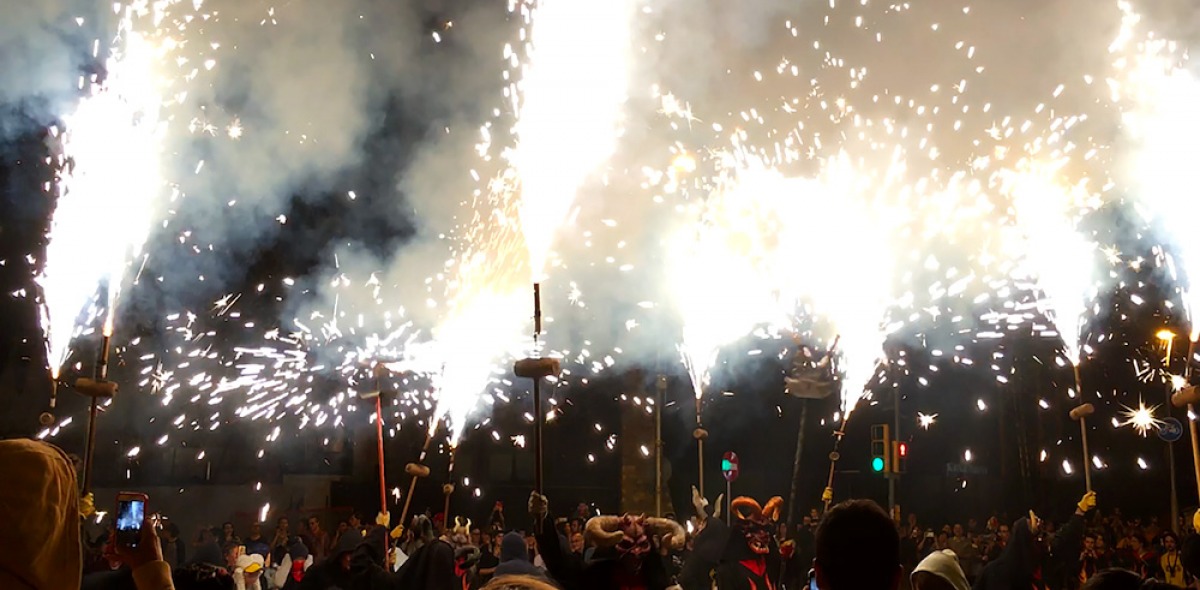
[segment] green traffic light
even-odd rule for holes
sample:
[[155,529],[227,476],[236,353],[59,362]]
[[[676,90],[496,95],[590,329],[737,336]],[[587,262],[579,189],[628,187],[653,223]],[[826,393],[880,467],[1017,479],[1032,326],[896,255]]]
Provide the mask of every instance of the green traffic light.
[[726,460],[722,460],[722,467],[721,467],[723,471],[731,471],[732,469],[732,465],[730,461]]
[[882,472],[885,466],[884,463],[884,459],[881,457],[874,457],[872,461],[872,467],[873,471],[878,472]]

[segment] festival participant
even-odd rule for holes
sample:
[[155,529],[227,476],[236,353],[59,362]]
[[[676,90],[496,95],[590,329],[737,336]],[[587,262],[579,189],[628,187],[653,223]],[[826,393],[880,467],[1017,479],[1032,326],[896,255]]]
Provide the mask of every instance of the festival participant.
[[290,532],[289,519],[286,517],[281,517],[277,519],[277,524],[270,543],[272,550],[271,554],[272,558],[271,563],[279,563],[284,555],[288,552],[292,539]]
[[323,562],[328,555],[330,547],[329,543],[330,541],[329,535],[323,530],[319,518],[314,515],[307,518],[307,532],[300,535],[317,563]]
[[545,573],[534,565],[530,558],[527,542],[521,533],[513,531],[506,534],[502,537],[500,548],[499,564],[495,569],[494,575],[498,577],[510,575],[524,575],[546,579]]
[[912,590],[970,590],[964,571],[955,553],[951,550],[932,553],[916,566],[911,576]]
[[256,522],[251,524],[250,532],[243,544],[245,545],[247,554],[256,554],[262,556],[265,560],[270,554],[270,547],[261,533],[261,524]]
[[1107,564],[1102,561],[1101,554],[1096,545],[1097,537],[1093,534],[1089,533],[1084,536],[1083,543],[1083,547],[1076,566],[1073,571],[1075,572],[1078,585],[1084,584],[1099,571],[1106,569]]
[[408,558],[400,569],[393,577],[393,588],[401,588],[405,590],[444,590],[455,588],[455,556],[453,548],[447,543],[437,538],[434,532],[433,523],[427,516],[419,515],[414,518],[412,529],[416,541],[410,546],[415,549],[408,553]]
[[491,581],[482,587],[482,590],[558,590],[554,585],[538,578],[527,576],[511,575],[497,578]]
[[1128,541],[1126,558],[1129,569],[1137,573],[1144,578],[1152,578],[1156,576],[1158,568],[1158,558],[1153,549],[1145,544],[1140,534],[1129,537]]
[[263,590],[261,579],[265,562],[263,556],[253,553],[241,554],[237,559],[233,573],[233,577],[236,590]]
[[220,535],[217,542],[223,547],[233,544],[241,545],[241,542],[239,538],[235,533],[234,525],[230,522],[225,522],[222,526]]
[[814,565],[817,587],[823,590],[896,590],[900,585],[903,572],[899,562],[899,540],[897,530],[891,518],[876,504],[868,500],[850,500],[837,505],[829,510],[819,525],[816,536],[816,555]]
[[[595,547],[594,553],[580,562],[567,557],[569,553],[566,544],[552,526],[546,498],[535,492],[530,497],[529,509],[534,521],[543,523],[537,540],[544,548],[547,570],[551,577],[564,587],[573,590],[594,590],[620,588],[651,590],[665,590],[672,584],[664,560],[655,549],[655,539],[661,538],[660,544],[679,551],[684,545],[686,534],[678,523],[666,519],[637,516],[597,516],[588,520],[584,528],[585,542]],[[498,568],[496,572],[497,578],[504,573]]]
[[172,522],[162,527],[159,533],[164,559],[173,570],[180,567],[186,563],[186,553],[185,544],[179,537],[180,533],[179,526]]
[[1183,588],[1188,586],[1180,552],[1178,550],[1178,539],[1173,532],[1167,531],[1162,534],[1162,542],[1163,550],[1159,560],[1160,569],[1164,581],[1172,586]]
[[29,589],[80,588],[83,554],[80,543],[79,496],[74,468],[65,452],[49,444],[27,440],[0,441],[0,472],[4,473],[5,483],[0,486],[0,520],[4,523],[0,530],[0,588],[19,590]]
[[1010,540],[999,558],[987,565],[974,585],[974,590],[1007,590],[1017,588],[1047,589],[1046,580],[1062,581],[1066,576],[1061,572],[1071,570],[1064,562],[1076,563],[1081,550],[1085,515],[1097,505],[1095,492],[1088,492],[1079,500],[1075,513],[1059,535],[1048,553],[1043,552],[1036,537],[1039,526],[1039,519],[1031,510],[1029,517],[1020,519],[1012,526]]
[[281,558],[272,580],[275,588],[286,590],[292,590],[299,587],[304,578],[305,572],[314,564],[307,548],[298,537],[294,537]]
[[341,538],[338,546],[323,560],[319,561],[305,572],[303,578],[298,587],[302,590],[327,590],[331,588],[339,588],[348,589],[354,587],[355,576],[351,568],[351,561],[354,553],[362,539],[355,531],[350,531]]

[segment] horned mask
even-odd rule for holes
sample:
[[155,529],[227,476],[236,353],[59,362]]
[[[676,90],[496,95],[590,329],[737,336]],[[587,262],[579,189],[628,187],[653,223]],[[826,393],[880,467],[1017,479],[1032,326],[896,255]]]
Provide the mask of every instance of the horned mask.
[[773,526],[778,519],[782,506],[782,500],[779,496],[771,498],[764,507],[755,500],[748,497],[738,497],[732,501],[730,508],[736,517],[734,528],[742,533],[750,550],[757,555],[764,555],[770,553],[770,545]]

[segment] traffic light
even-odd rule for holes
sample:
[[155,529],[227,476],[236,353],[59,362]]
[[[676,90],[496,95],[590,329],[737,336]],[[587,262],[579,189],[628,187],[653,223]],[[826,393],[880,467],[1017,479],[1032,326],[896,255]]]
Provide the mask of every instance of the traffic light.
[[872,455],[871,467],[873,472],[880,473],[891,473],[891,449],[892,445],[890,437],[890,427],[886,424],[877,424],[872,426],[872,443],[871,447]]
[[733,469],[731,460],[726,459],[722,459],[721,470],[724,472],[732,471]]
[[902,473],[906,472],[906,463],[908,452],[908,442],[893,441],[893,460],[892,464],[894,473]]

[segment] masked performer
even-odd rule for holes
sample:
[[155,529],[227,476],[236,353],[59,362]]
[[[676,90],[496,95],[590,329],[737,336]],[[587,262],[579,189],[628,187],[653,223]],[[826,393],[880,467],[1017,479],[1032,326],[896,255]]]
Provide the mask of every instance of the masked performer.
[[708,518],[705,509],[707,505],[694,490],[694,500],[702,527],[695,539],[695,548],[684,567],[680,584],[687,590],[707,590],[715,580],[718,590],[774,590],[778,589],[781,564],[780,550],[772,534],[782,506],[782,499],[774,496],[763,506],[752,498],[740,497],[733,500],[730,507],[733,517],[733,526],[728,526],[718,518]]
[[595,552],[585,560],[571,559],[569,546],[557,533],[548,514],[547,503],[544,497],[534,493],[530,501],[530,512],[542,526],[536,536],[549,573],[561,586],[574,589],[665,590],[672,585],[660,548],[677,551],[683,547],[687,536],[679,523],[668,519],[631,515],[617,516],[602,515],[591,518],[585,525],[585,535],[589,543],[595,546]]

